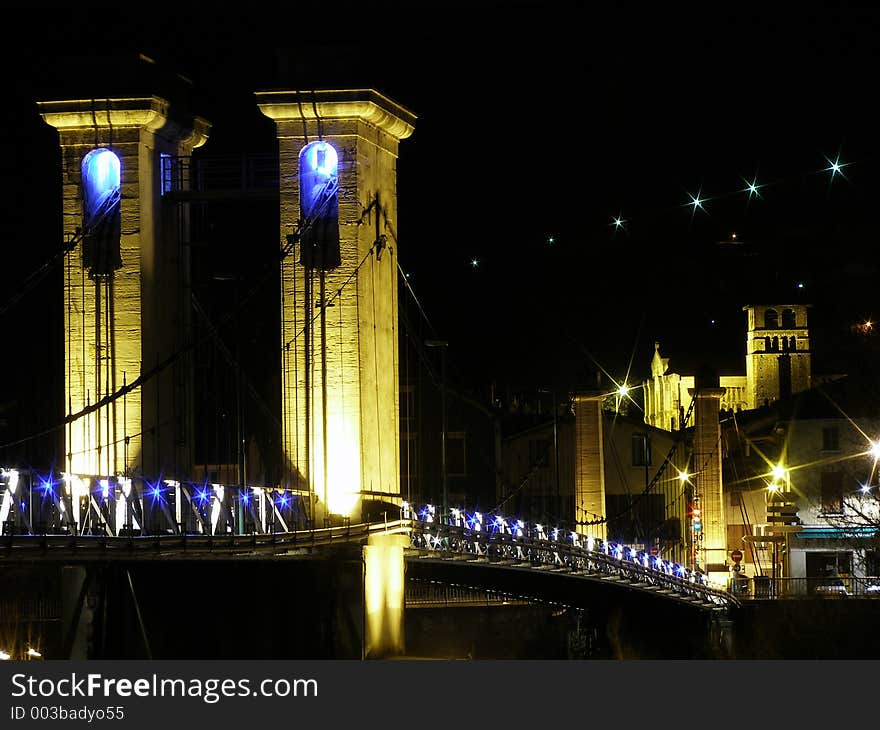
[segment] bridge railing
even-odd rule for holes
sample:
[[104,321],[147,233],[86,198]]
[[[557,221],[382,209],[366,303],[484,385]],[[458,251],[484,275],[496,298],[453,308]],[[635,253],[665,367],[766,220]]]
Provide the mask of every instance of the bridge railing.
[[774,600],[820,598],[873,598],[880,599],[880,577],[874,576],[797,577],[758,576],[730,580],[729,591],[741,599],[752,600]]
[[602,579],[624,581],[638,587],[723,606],[738,601],[722,587],[711,584],[703,573],[619,544],[572,532],[565,535],[557,529],[546,531],[542,525],[528,525],[519,519],[514,521],[495,516],[488,519],[479,513],[468,515],[454,511],[448,522],[441,522],[431,509],[414,510],[405,504],[404,517],[412,517],[411,544],[413,548],[442,559],[475,561],[505,565],[527,566],[539,570],[558,570]]
[[136,476],[100,477],[51,473],[44,475],[34,470],[0,469],[0,532],[4,535],[86,535],[114,537],[201,534],[206,535],[287,533],[308,527],[309,494],[283,488],[182,482],[170,479],[155,481]]

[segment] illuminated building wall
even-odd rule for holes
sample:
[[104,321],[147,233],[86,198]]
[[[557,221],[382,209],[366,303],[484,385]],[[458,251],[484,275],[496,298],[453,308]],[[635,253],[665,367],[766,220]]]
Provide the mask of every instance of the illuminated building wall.
[[[575,398],[575,510],[579,517],[588,513],[606,516],[604,444],[602,404],[605,396],[601,395],[590,396],[578,394]],[[606,525],[602,523],[590,526],[578,526],[578,532],[606,539]]]
[[[396,164],[399,141],[412,133],[415,116],[372,89],[310,92],[258,92],[259,109],[275,121],[280,153],[281,247],[285,246],[301,218],[301,152],[309,142],[322,141],[331,145],[338,155],[338,205],[340,266],[326,271],[325,298],[335,297],[327,308],[322,347],[318,273],[302,266],[298,247],[282,260],[282,409],[284,441],[290,485],[314,491],[322,513],[354,515],[361,495],[399,495],[398,331],[396,215]],[[387,246],[376,256],[374,245],[378,236],[386,236]],[[303,296],[308,285],[312,296]]]
[[[722,409],[736,411],[756,408],[784,397],[810,389],[812,382],[809,332],[807,326],[807,305],[749,305],[743,308],[747,313],[746,375],[720,376],[720,386],[726,390],[720,405]],[[669,359],[661,356],[659,343],[655,343],[655,351],[651,366],[651,378],[644,382],[644,422],[659,428],[674,430],[682,427],[680,420],[690,404],[688,393],[694,386],[694,377],[669,370]],[[693,426],[693,415],[689,421],[685,426]]]
[[[185,155],[205,141],[209,125],[200,119],[181,124],[172,119],[167,101],[153,97],[39,102],[41,116],[59,132],[62,169],[63,234],[69,238],[86,225],[99,234],[82,240],[64,260],[65,374],[65,413],[75,414],[129,384],[180,346],[188,334],[190,312],[188,254],[178,241],[179,208],[161,205],[160,155]],[[185,357],[142,386],[74,422],[65,429],[67,473],[114,476],[133,469],[151,475],[188,474],[192,459],[192,424],[186,421],[191,377]],[[95,212],[96,195],[111,193],[108,176],[119,180],[118,209],[108,217]]]
[[748,319],[746,366],[750,407],[755,408],[783,397],[809,389],[811,385],[810,341],[807,325],[807,305],[749,305],[743,308],[747,313]]
[[695,426],[693,449],[693,479],[696,491],[699,496],[702,513],[702,547],[699,567],[725,582],[729,574],[725,565],[727,557],[727,527],[724,511],[724,494],[722,480],[721,426],[719,420],[719,411],[724,389],[698,383],[698,389],[689,393],[696,393]]
[[[693,375],[684,375],[669,371],[669,359],[661,356],[659,343],[655,343],[655,353],[651,364],[652,378],[644,382],[644,394],[645,422],[655,427],[670,431],[682,428],[681,420],[688,411],[690,404],[689,390],[694,388],[695,379]],[[721,409],[737,411],[749,408],[749,396],[747,390],[747,380],[745,376],[721,375],[720,386],[726,390],[721,402]],[[694,417],[693,412],[684,427],[694,426]]]

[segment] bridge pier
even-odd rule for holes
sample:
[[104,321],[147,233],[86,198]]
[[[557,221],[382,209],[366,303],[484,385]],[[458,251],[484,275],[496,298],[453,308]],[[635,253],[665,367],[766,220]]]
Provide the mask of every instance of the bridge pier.
[[404,622],[404,549],[410,543],[406,535],[377,535],[371,537],[367,545],[363,547],[364,565],[364,659],[379,659],[402,655],[405,651]]

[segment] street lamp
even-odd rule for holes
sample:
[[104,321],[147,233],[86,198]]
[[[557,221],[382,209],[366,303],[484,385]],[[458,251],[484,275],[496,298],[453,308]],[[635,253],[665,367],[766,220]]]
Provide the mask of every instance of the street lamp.
[[[778,533],[774,533],[772,574],[774,589],[774,593],[778,594],[778,588],[776,582],[778,577],[789,578],[791,573],[790,560],[789,531],[787,528],[789,523],[784,521],[782,525],[775,529],[782,530],[781,537]],[[771,501],[785,506],[790,496],[790,472],[781,462],[771,466],[772,481],[768,486],[770,494],[776,496],[768,496],[768,505]],[[779,545],[781,539],[783,543],[783,563],[780,567]]]
[[446,384],[446,355],[448,347],[448,340],[426,340],[424,344],[428,347],[436,347],[441,349],[441,372],[440,383],[441,405],[441,474],[442,496],[442,519],[446,521],[448,514],[447,460],[446,448],[447,432]]

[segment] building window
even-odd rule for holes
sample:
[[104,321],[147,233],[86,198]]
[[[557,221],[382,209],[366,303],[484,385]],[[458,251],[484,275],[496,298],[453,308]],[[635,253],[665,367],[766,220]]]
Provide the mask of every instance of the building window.
[[821,509],[823,514],[843,514],[843,472],[839,471],[826,471],[821,474]]
[[839,431],[837,427],[825,427],[822,431],[822,451],[839,451]]
[[173,191],[173,178],[172,157],[167,153],[160,153],[160,188],[161,196]]
[[791,309],[784,309],[782,312],[782,329],[792,329],[796,327],[796,319],[795,312]]
[[764,316],[764,329],[778,329],[778,323],[779,325],[778,317],[778,313],[773,309],[766,309]]
[[771,351],[772,347],[771,343],[771,339],[768,335],[764,337],[765,345],[765,351],[767,352]]
[[552,444],[552,439],[530,439],[528,443],[529,451],[529,470],[539,467],[546,467],[549,463],[549,455]]
[[466,432],[448,432],[446,442],[447,475],[451,477],[463,477],[467,475],[466,460]]
[[632,466],[651,466],[651,443],[650,436],[646,434],[633,434],[631,438],[632,454]]
[[680,539],[681,535],[680,522],[674,518],[667,518],[665,497],[658,494],[648,494],[637,500],[629,495],[615,494],[606,494],[606,509],[610,517],[607,526],[607,532],[609,539],[632,545],[651,543],[656,539],[667,540]]

